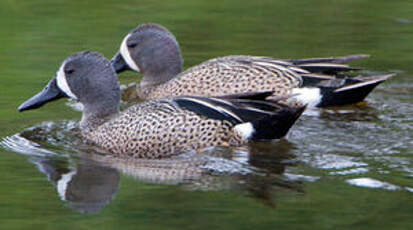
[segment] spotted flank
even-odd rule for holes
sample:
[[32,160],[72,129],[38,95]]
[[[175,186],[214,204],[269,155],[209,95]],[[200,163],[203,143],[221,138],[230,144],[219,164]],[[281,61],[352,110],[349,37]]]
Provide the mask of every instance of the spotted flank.
[[196,97],[179,97],[172,99],[164,99],[147,102],[138,106],[132,106],[124,112],[115,120],[104,124],[92,132],[84,134],[93,142],[114,153],[144,158],[159,158],[195,149],[201,149],[212,146],[238,146],[254,140],[269,140],[284,137],[288,131],[302,112],[304,108],[294,109],[275,102],[258,101],[242,99],[236,100],[230,100]]
[[[122,45],[120,51],[128,63],[133,63],[140,66],[140,70],[144,75],[137,89],[140,99],[153,99],[184,95],[210,97],[208,96],[221,97],[228,95],[255,92],[273,91],[272,97],[288,96],[302,88],[319,88],[321,96],[319,101],[306,103],[310,107],[322,107],[339,105],[357,102],[363,100],[373,88],[384,81],[371,81],[369,76],[357,78],[357,82],[348,79],[353,79],[354,73],[362,69],[347,65],[348,62],[370,57],[363,54],[337,57],[280,60],[269,57],[238,55],[221,57],[208,60],[185,71],[182,71],[182,57],[178,42],[171,32],[164,27],[156,24],[142,24],[126,36],[122,43],[123,45],[127,39],[140,42],[135,49]],[[121,72],[127,69],[121,68],[122,64],[113,60],[113,65],[118,67],[116,71]],[[313,98],[306,99],[301,96],[299,101],[314,101]],[[338,94],[344,90],[348,90],[353,93]],[[294,106],[300,102],[291,102],[290,106]],[[114,60],[121,60],[117,55]]]

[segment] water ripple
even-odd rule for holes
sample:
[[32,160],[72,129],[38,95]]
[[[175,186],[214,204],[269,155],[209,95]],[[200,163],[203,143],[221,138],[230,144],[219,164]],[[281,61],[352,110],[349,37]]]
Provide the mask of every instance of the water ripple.
[[368,188],[381,189],[393,191],[402,189],[400,187],[389,183],[380,181],[375,179],[369,178],[354,178],[356,179],[351,179],[347,180],[347,182],[348,184],[360,187]]

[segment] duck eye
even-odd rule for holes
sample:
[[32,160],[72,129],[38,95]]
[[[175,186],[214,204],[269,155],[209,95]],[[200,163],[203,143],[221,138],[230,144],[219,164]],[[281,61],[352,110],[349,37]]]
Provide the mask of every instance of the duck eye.
[[66,69],[65,72],[67,74],[72,74],[74,71],[74,69],[70,68],[68,69]]
[[137,43],[135,42],[131,42],[128,44],[126,45],[130,48],[133,48],[137,46]]

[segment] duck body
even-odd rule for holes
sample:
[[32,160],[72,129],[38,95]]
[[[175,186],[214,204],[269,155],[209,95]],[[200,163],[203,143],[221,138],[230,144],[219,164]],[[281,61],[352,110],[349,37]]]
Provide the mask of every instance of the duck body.
[[359,70],[344,64],[350,61],[368,57],[368,55],[356,55],[333,58],[320,58],[281,60],[268,57],[264,57],[240,55],[228,56],[211,59],[182,72],[182,65],[183,61],[179,46],[174,35],[165,28],[156,24],[142,24],[128,34],[123,41],[119,52],[112,60],[112,64],[118,73],[128,69],[142,73],[143,77],[139,84],[137,91],[142,100],[184,95],[203,96],[208,97],[262,91],[273,91],[273,97],[285,96],[293,94],[297,95],[297,100],[305,103],[312,107],[322,107],[349,104],[361,101],[379,84],[394,75],[382,75],[366,77],[352,77],[347,73]]
[[50,101],[63,97],[69,97],[80,101],[84,106],[82,118],[80,123],[81,133],[85,140],[106,152],[117,155],[138,158],[158,158],[167,157],[192,150],[198,150],[213,146],[239,146],[251,141],[276,139],[285,136],[288,131],[304,110],[305,106],[294,108],[281,104],[274,100],[270,101],[264,100],[273,92],[244,94],[244,99],[235,98],[225,99],[198,97],[181,97],[150,100],[142,104],[133,105],[123,112],[119,112],[120,91],[115,72],[109,62],[102,56],[96,53],[88,52],[81,52],[73,55],[65,60],[57,73],[56,77],[51,80],[44,90],[21,105],[18,111],[23,111],[37,108]]
[[[302,83],[302,78],[290,69],[289,69],[286,62],[249,56],[228,56],[210,60],[189,69],[179,74],[175,77],[164,83],[156,86],[146,86],[144,82],[139,85],[138,93],[140,97],[147,99],[151,99],[167,97],[173,95],[181,95],[202,96],[206,97],[215,96],[223,96],[231,94],[238,94],[250,92],[261,92],[274,91],[272,97],[291,94],[293,88],[298,88]],[[273,77],[276,75],[284,76],[282,77]]]
[[[227,100],[197,97],[179,97],[171,99],[151,100],[142,104],[130,107],[114,118],[92,130],[84,131],[83,135],[86,139],[112,153],[142,158],[159,158],[214,146],[239,146],[253,140],[277,139],[284,136],[302,111],[283,107],[275,103],[250,100],[235,100],[236,103]],[[259,133],[253,134],[253,130],[257,131],[253,121],[260,121],[257,123],[265,123],[272,132],[262,138]],[[242,126],[250,126],[251,130],[243,130]],[[258,132],[264,133],[264,129]]]

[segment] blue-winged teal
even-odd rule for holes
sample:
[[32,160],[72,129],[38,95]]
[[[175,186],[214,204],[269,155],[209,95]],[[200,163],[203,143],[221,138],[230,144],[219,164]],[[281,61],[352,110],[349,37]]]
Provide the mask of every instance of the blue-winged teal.
[[305,107],[293,108],[274,102],[259,100],[270,94],[266,93],[245,95],[255,99],[217,99],[197,97],[182,97],[167,99],[152,100],[142,104],[131,106],[120,114],[119,109],[120,91],[115,71],[109,61],[99,54],[91,52],[83,52],[72,55],[63,62],[56,75],[48,84],[43,91],[34,96],[19,107],[19,111],[35,109],[50,101],[63,97],[69,97],[77,100],[84,105],[82,118],[80,123],[81,133],[86,140],[102,149],[115,154],[144,158],[158,158],[168,156],[193,149],[197,150],[211,146],[234,146],[241,145],[249,141],[271,139],[283,137],[303,111]]
[[274,91],[275,96],[294,94],[300,94],[301,99],[306,99],[310,106],[323,107],[355,103],[361,101],[379,84],[393,75],[386,75],[350,78],[344,73],[356,69],[344,64],[349,61],[366,57],[369,55],[357,55],[335,58],[320,58],[289,60],[279,60],[268,57],[246,56],[229,56],[208,60],[181,73],[183,61],[178,43],[174,35],[165,28],[156,24],[142,24],[132,31],[123,39],[118,54],[111,60],[117,73],[130,69],[142,73],[143,77],[138,87],[138,95],[143,99],[152,99],[170,96],[188,95],[207,96],[219,96],[227,94],[234,94],[258,91]]

